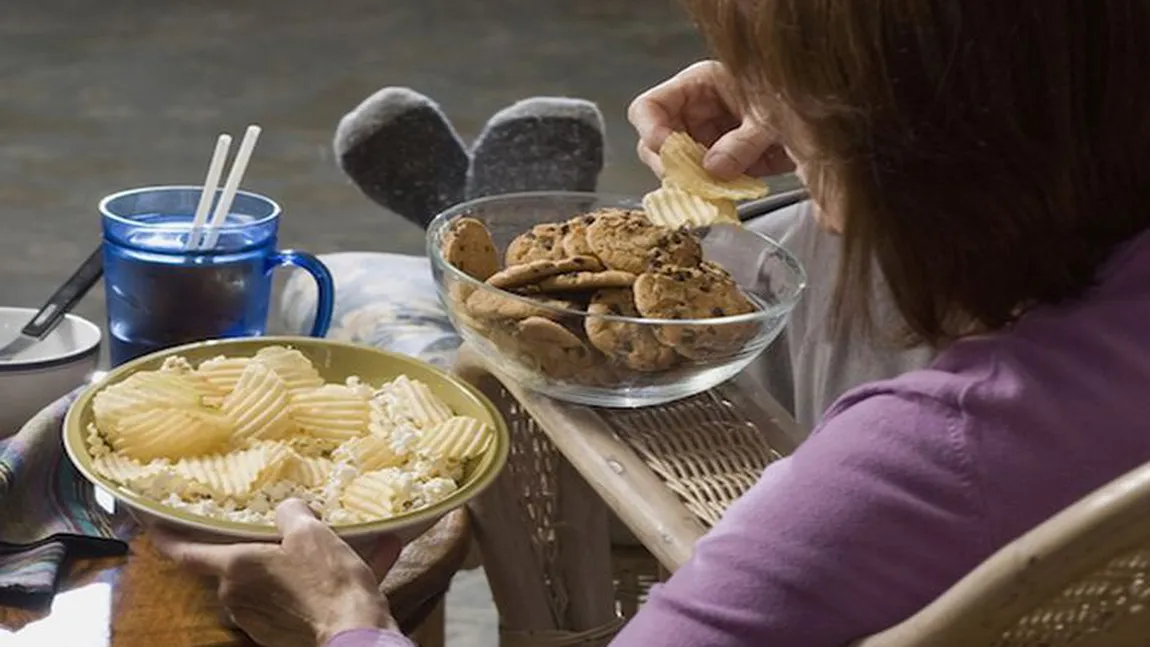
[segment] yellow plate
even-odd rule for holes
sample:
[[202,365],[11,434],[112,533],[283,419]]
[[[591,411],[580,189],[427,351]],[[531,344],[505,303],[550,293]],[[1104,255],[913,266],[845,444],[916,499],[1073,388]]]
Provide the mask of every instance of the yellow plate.
[[423,382],[457,414],[474,417],[486,423],[495,431],[494,440],[483,455],[469,464],[458,490],[436,504],[387,519],[356,524],[332,526],[333,530],[346,539],[388,533],[396,533],[411,539],[448,512],[463,505],[491,484],[505,464],[509,448],[509,435],[505,421],[491,402],[473,387],[420,360],[368,347],[309,337],[258,337],[207,341],[166,349],[121,365],[82,392],[69,409],[64,426],[64,446],[70,459],[84,477],[136,512],[186,529],[228,538],[271,541],[279,538],[276,527],[210,518],[167,506],[125,488],[96,473],[85,441],[87,427],[93,420],[92,401],[96,393],[107,386],[122,381],[135,372],[158,369],[169,356],[182,356],[194,364],[222,355],[241,357],[252,356],[263,347],[277,345],[298,349],[314,364],[323,378],[330,382],[342,382],[353,374],[374,387],[402,375]]

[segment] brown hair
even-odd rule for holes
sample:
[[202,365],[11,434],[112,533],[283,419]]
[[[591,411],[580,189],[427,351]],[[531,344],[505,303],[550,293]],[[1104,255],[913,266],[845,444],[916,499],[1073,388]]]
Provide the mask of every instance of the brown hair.
[[1076,297],[1091,285],[1102,262],[1121,244],[1150,223],[1150,1],[1132,0],[686,0],[712,48],[734,76],[741,100],[775,118],[783,136],[808,142],[813,166],[832,182],[845,219],[836,303],[840,319],[870,313],[866,301],[876,261],[913,339],[939,345],[969,332],[1002,329],[1029,307]]

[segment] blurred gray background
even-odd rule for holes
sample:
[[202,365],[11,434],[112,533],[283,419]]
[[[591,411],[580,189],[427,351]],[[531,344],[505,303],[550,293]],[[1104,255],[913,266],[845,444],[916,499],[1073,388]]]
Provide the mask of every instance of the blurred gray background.
[[[139,185],[200,182],[217,133],[227,131],[239,139],[247,123],[259,122],[265,129],[244,186],[269,194],[284,204],[283,243],[319,253],[339,250],[420,251],[421,231],[370,203],[338,171],[331,152],[331,138],[338,118],[381,86],[406,85],[437,99],[467,142],[474,138],[490,115],[518,99],[537,94],[576,96],[598,101],[607,119],[609,138],[608,165],[600,184],[604,190],[633,193],[653,188],[654,180],[634,159],[634,136],[624,117],[628,101],[639,91],[703,55],[700,41],[675,0],[328,0],[203,0],[192,2],[141,0],[4,0],[0,20],[0,305],[38,305],[99,240],[95,203],[108,192]],[[93,292],[76,312],[102,321],[102,293]]]
[[[337,171],[330,148],[334,126],[342,115],[382,85],[407,85],[438,100],[468,142],[492,113],[521,98],[540,94],[584,97],[600,103],[609,131],[608,165],[600,187],[611,192],[638,193],[654,187],[654,179],[634,160],[634,136],[625,119],[625,108],[633,95],[703,55],[702,45],[675,0],[293,0],[4,0],[0,13],[0,305],[39,305],[91,250],[100,236],[95,205],[104,194],[139,185],[200,182],[217,133],[227,131],[239,138],[247,123],[260,122],[265,131],[247,175],[246,188],[268,193],[285,205],[283,243],[318,253],[341,250],[419,252],[422,232],[371,203]],[[481,571],[461,575],[449,604],[449,642],[454,645],[495,645],[495,619]],[[96,289],[76,312],[102,323],[103,293]]]

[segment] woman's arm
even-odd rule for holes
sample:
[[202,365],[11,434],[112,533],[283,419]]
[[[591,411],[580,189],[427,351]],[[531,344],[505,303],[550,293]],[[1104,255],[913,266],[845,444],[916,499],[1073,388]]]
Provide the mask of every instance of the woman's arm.
[[613,643],[618,647],[644,647],[648,645],[705,645],[715,647],[835,647],[892,625],[916,612],[990,553],[981,528],[982,508],[958,414],[935,399],[878,385],[857,392],[791,457],[768,467],[762,478],[699,543],[693,557],[665,584],[654,591],[648,603]]

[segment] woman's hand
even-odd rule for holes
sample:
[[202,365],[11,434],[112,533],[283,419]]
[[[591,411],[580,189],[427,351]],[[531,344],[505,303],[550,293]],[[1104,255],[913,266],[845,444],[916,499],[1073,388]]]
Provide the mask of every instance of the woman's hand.
[[150,528],[149,533],[153,543],[160,552],[182,565],[219,578],[219,598],[237,625],[259,644],[269,647],[311,647],[324,644],[340,631],[358,628],[396,628],[385,598],[378,590],[378,583],[395,562],[402,547],[395,537],[385,537],[368,558],[370,565],[320,521],[301,500],[287,500],[276,508],[276,521],[283,537],[281,544],[205,544],[186,540],[161,527]]
[[629,107],[628,118],[639,133],[638,156],[661,177],[663,171],[658,152],[667,136],[672,132],[684,131],[709,148],[703,164],[709,172],[722,179],[730,179],[742,173],[758,176],[773,175],[788,172],[794,168],[773,131],[760,122],[741,112],[729,92],[733,80],[724,66],[716,61],[703,61],[689,66],[668,80],[648,90],[636,98]]

